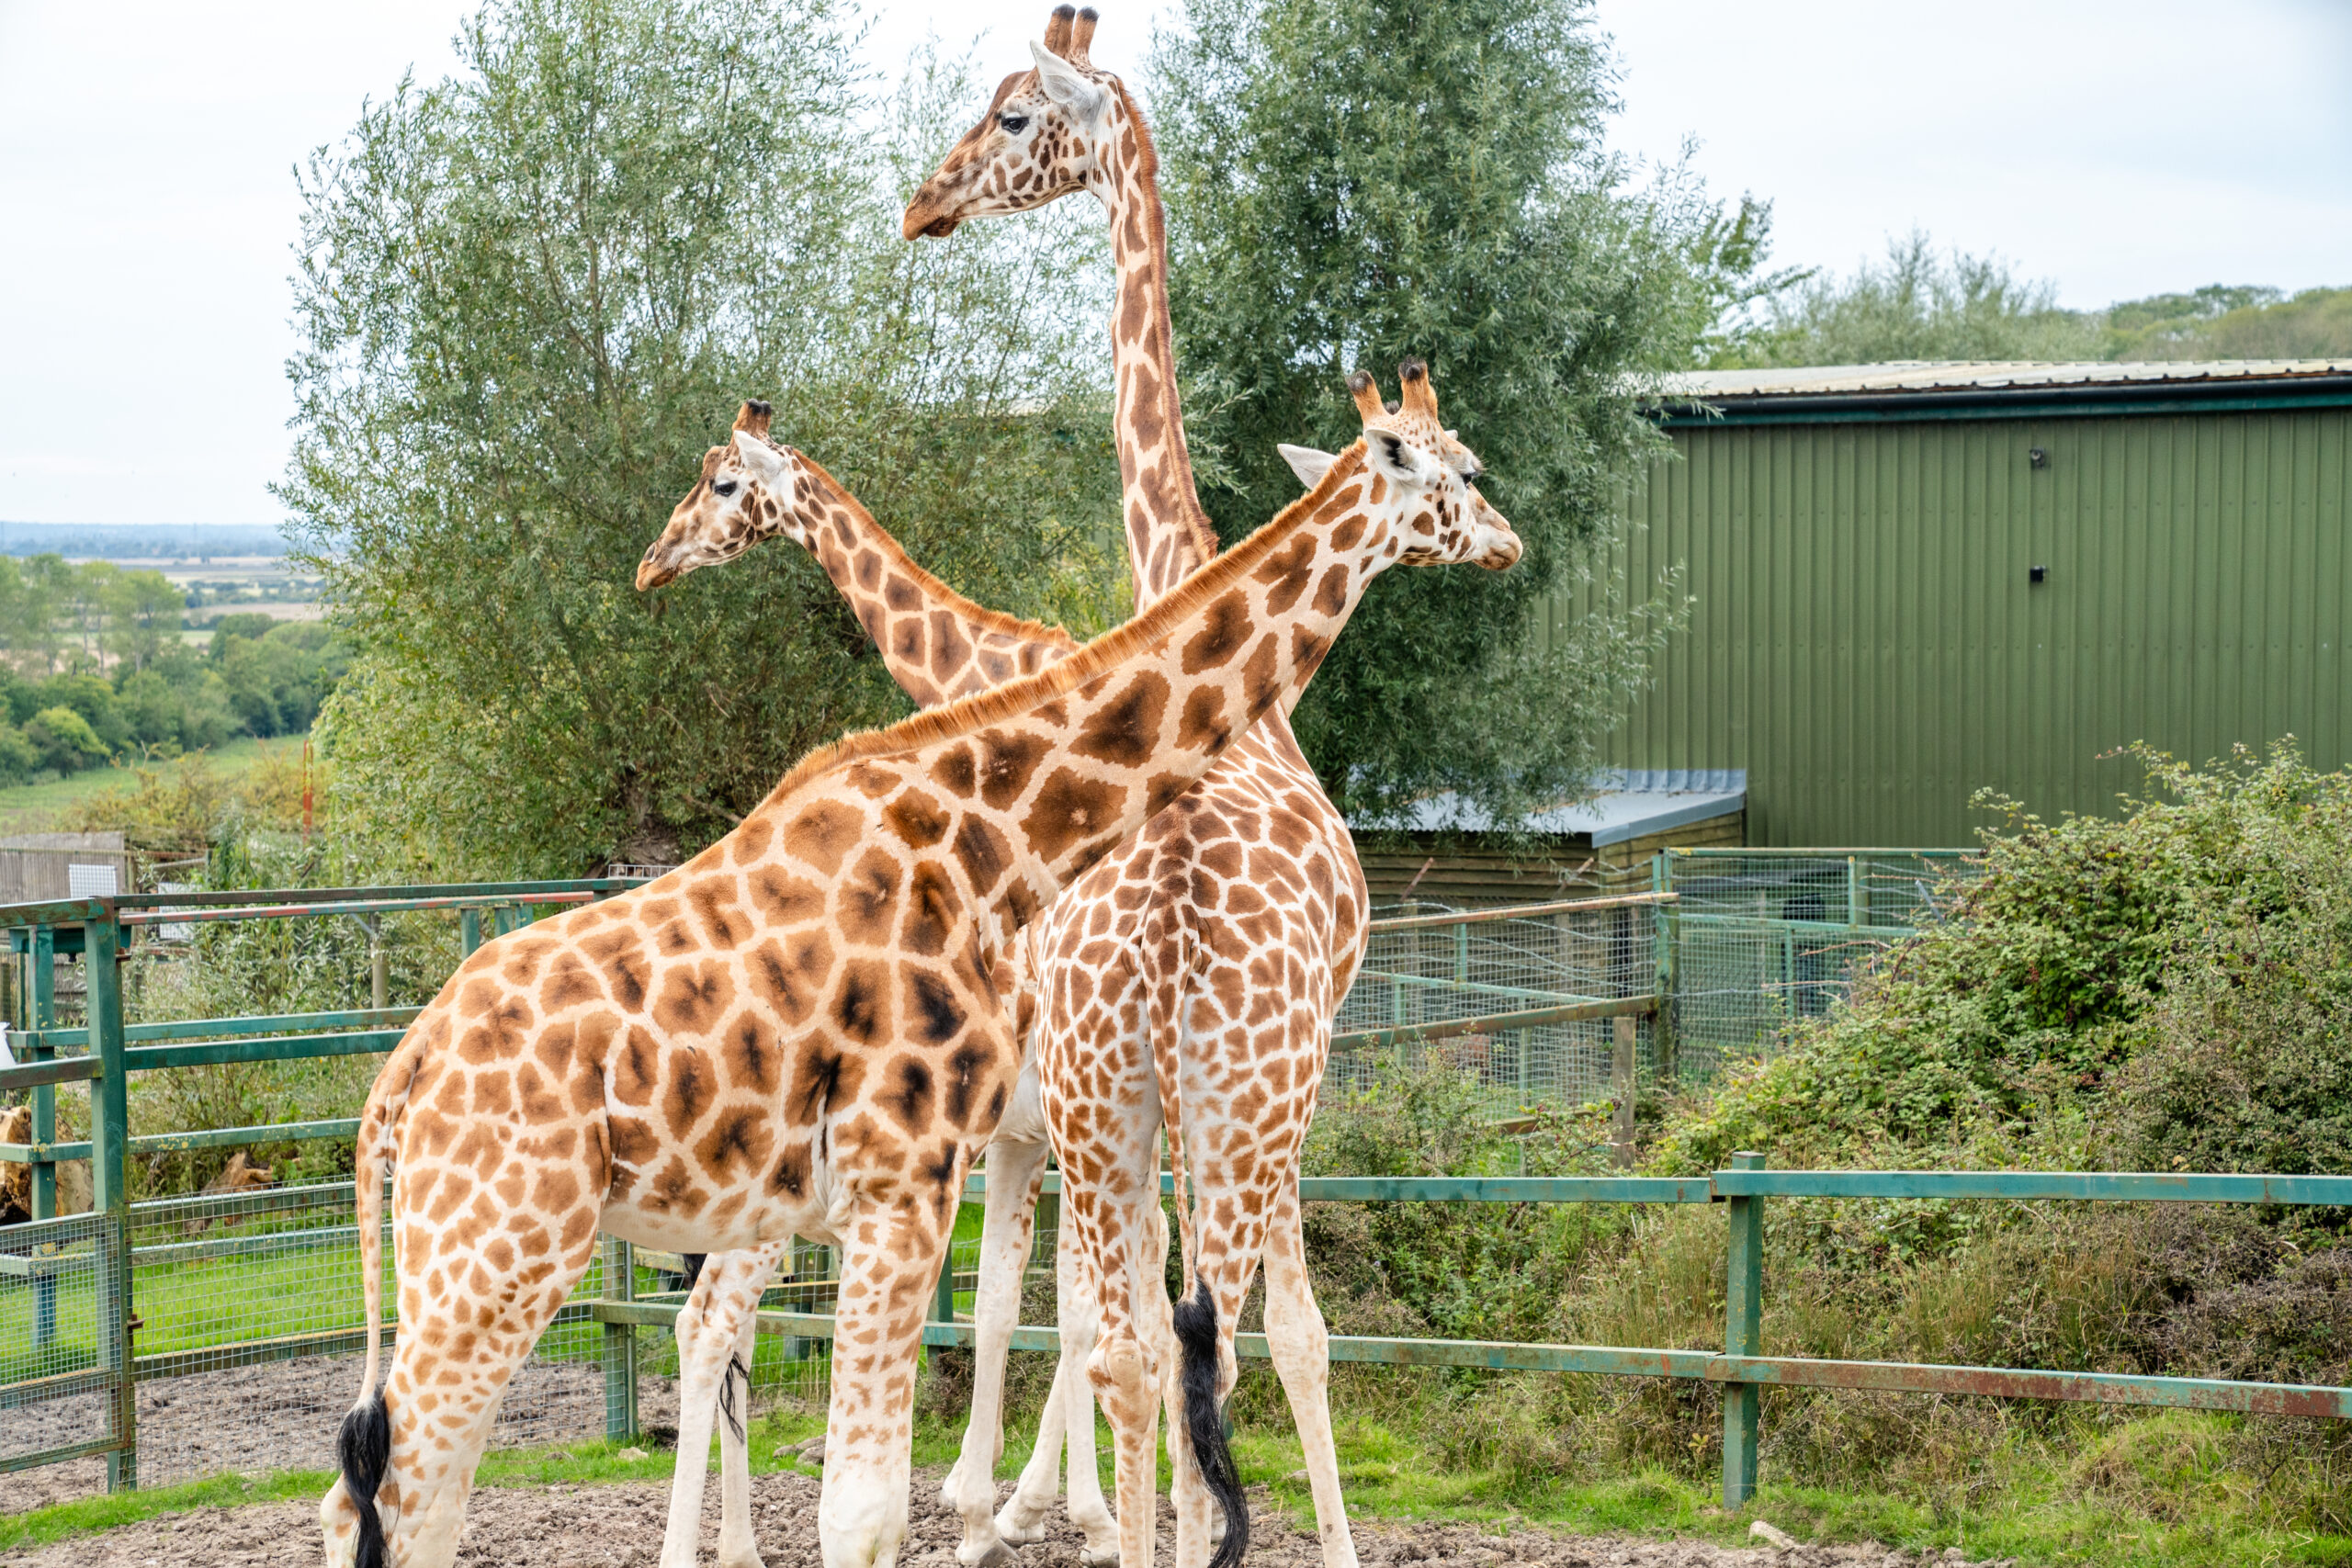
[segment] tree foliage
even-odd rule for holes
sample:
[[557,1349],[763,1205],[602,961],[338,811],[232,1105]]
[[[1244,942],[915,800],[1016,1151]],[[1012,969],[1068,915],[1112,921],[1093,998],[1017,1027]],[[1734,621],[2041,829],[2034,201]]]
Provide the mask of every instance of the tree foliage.
[[2167,294],[2113,305],[2106,314],[2106,357],[2118,360],[2352,358],[2352,288],[2312,288],[2288,298],[2280,289],[2261,287],[2213,285],[2182,294]]
[[778,436],[816,455],[941,575],[980,600],[1034,615],[1099,615],[1117,510],[1096,341],[1104,285],[1101,242],[1070,217],[922,248],[898,239],[895,205],[971,95],[967,73],[924,60],[893,100],[867,102],[843,23],[827,0],[491,0],[459,38],[460,73],[430,87],[405,80],[308,169],[298,285],[297,449],[280,495],[359,638],[359,658],[328,713],[348,826],[451,874],[580,873],[611,857],[665,859],[722,832],[808,747],[903,711],[856,621],[799,551],[773,547],[645,598],[630,587],[636,562],[745,396],[775,400]]
[[1644,191],[1601,146],[1601,124],[1613,107],[1602,47],[1583,0],[1470,0],[1442,7],[1351,0],[1188,0],[1180,30],[1157,40],[1152,85],[1170,222],[1173,319],[1194,438],[1218,460],[1202,499],[1228,540],[1262,522],[1297,492],[1276,442],[1343,446],[1358,431],[1342,378],[1362,366],[1394,391],[1398,360],[1426,356],[1448,419],[1488,465],[1486,491],[1530,546],[1512,572],[1396,571],[1377,582],[1296,713],[1297,734],[1335,796],[1353,813],[1382,812],[1435,788],[1455,788],[1502,812],[1576,792],[1588,775],[1617,689],[1640,672],[1652,626],[1636,615],[1599,617],[1555,649],[1529,651],[1529,609],[1566,581],[1580,547],[1611,522],[1614,484],[1657,440],[1635,408],[1645,373],[1683,364],[1761,258],[1767,213],[1750,205],[1727,217],[1678,171]]
[[1857,365],[1905,360],[2069,360],[2102,357],[2098,320],[2058,306],[2053,284],[2020,277],[2011,265],[1996,255],[1938,251],[1925,232],[1916,230],[1904,239],[1890,241],[1883,263],[1862,263],[1850,276],[1814,275],[1760,301],[1730,330],[1711,357],[1718,367]]

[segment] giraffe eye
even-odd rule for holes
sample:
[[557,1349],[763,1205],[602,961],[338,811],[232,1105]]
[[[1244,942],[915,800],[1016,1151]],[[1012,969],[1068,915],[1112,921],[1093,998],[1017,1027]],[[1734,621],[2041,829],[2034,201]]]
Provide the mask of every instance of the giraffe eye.
[[738,487],[737,481],[731,479],[714,480],[711,487],[714,493],[721,497],[731,496]]
[[1009,113],[1001,113],[998,118],[998,123],[1002,130],[1009,134],[1017,134],[1026,128],[1029,121],[1026,116]]

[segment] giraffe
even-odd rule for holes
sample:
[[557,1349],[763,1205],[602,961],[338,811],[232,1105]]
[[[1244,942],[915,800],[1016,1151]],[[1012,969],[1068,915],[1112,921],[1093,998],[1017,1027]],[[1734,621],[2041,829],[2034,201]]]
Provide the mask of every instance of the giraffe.
[[[1238,738],[1314,671],[1372,579],[1392,564],[1512,563],[1520,542],[1411,415],[1387,416],[1360,375],[1363,431],[1306,496],[1126,625],[1035,674],[811,752],[733,831],[668,876],[488,943],[459,966],[379,1070],[357,1133],[358,1228],[369,1346],[362,1393],[337,1438],[342,1472],[320,1506],[330,1563],[446,1568],[454,1559],[474,1468],[503,1385],[585,1269],[599,1228],[651,1246],[717,1254],[805,1234],[842,1249],[820,1537],[827,1568],[890,1568],[905,1531],[914,1348],[965,1172],[1011,1098],[1017,1056],[995,978],[1015,938],[1071,883],[1193,786]],[[790,477],[765,444],[742,433],[711,454],[682,509],[784,506]],[[380,1178],[391,1163],[401,1332],[381,1390]]]
[[[1327,1335],[1306,1277],[1295,1194],[1296,1157],[1314,1099],[1286,1092],[1295,1082],[1319,1083],[1332,1021],[1365,946],[1370,908],[1347,829],[1278,714],[1255,730],[1186,801],[1166,840],[1148,834],[1125,853],[1113,888],[1114,942],[1104,943],[1069,905],[1039,937],[1048,983],[1040,1064],[1046,1115],[1062,1159],[1065,1214],[1112,1337],[1092,1350],[1064,1336],[1065,1357],[1084,1353],[1117,1436],[1120,1483],[1123,1559],[1131,1568],[1148,1562],[1153,1432],[1141,1383],[1160,1370],[1169,1404],[1180,1568],[1199,1568],[1207,1550],[1209,1493],[1223,1506],[1216,1568],[1231,1568],[1246,1549],[1246,1517],[1220,1425],[1203,1393],[1180,1400],[1176,1358],[1155,1369],[1156,1349],[1182,1326],[1189,1359],[1215,1359],[1217,1395],[1231,1388],[1234,1320],[1263,1253],[1270,1347],[1302,1441],[1326,1568],[1356,1568],[1329,1421]],[[1091,191],[1108,216],[1119,285],[1112,325],[1125,518],[1139,601],[1148,602],[1216,548],[1187,457],[1168,315],[1165,230],[1149,128],[1121,81],[1090,61],[1096,13],[1057,8],[1029,72],[1005,76],[987,111],[911,198],[901,224],[907,238],[948,236],[965,219],[1023,211],[1077,191]],[[1194,1304],[1170,1312],[1154,1259],[1159,1215],[1154,1130],[1164,1123],[1178,1179],[1199,1190],[1197,1205],[1177,1201]],[[967,1563],[977,1562],[974,1503],[990,1450],[978,1401],[950,1496],[963,1484]],[[1334,878],[1329,907],[1261,908],[1256,891],[1231,876],[1238,852],[1257,882],[1317,890]],[[1440,458],[1475,473],[1476,462],[1447,431],[1426,432]],[[997,1526],[1017,1525],[1035,1496],[1026,1474]],[[1314,484],[1324,456],[1285,447],[1302,479]],[[1050,981],[1086,970],[1086,994],[1065,995]],[[1061,1064],[1095,1063],[1091,1078],[1056,1078]],[[1435,417],[1424,377],[1404,388]],[[1004,1351],[984,1341],[982,1364]]]
[[[661,587],[693,570],[732,558],[762,539],[782,536],[804,548],[842,593],[902,690],[925,707],[978,693],[1068,656],[1078,647],[1066,631],[988,610],[964,598],[914,562],[845,487],[804,453],[778,448],[792,504],[779,508],[683,510],[648,548],[635,580],[640,592]],[[729,1568],[757,1562],[750,1533],[748,1451],[733,1406],[736,1377],[747,1383],[758,1300],[790,1246],[790,1237],[706,1261],[679,1318],[680,1454],[665,1534],[663,1568],[683,1568],[695,1561],[715,1410],[728,1416],[720,1427],[722,1512],[719,1561]],[[1048,1150],[1033,1052],[1035,1010],[1031,927],[1011,953],[1007,973],[1022,1059],[1013,1093],[986,1153],[987,1201],[980,1276],[1014,1280],[1013,1291],[983,1292],[983,1326],[992,1338],[1009,1339],[1031,1240],[1031,1222]],[[1081,1557],[1098,1567],[1117,1558],[1115,1529],[1093,1463],[1091,1393],[1059,1363],[1034,1464],[1047,1505],[1056,1490],[1066,1396],[1080,1401],[1070,1438],[1069,1516],[1087,1538]],[[977,1369],[974,1408],[1001,1409],[1005,1366],[1002,1355]],[[764,401],[749,401],[735,428],[767,443],[774,409]],[[1073,1286],[1069,1321],[1085,1319]],[[1010,1551],[997,1545],[1001,1568],[1010,1568]],[[1064,1247],[1057,1270],[1071,1266]]]

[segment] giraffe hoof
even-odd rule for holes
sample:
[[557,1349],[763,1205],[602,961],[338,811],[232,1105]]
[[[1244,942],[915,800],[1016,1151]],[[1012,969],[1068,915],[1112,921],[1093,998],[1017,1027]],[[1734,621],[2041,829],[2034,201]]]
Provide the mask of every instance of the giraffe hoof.
[[1080,1560],[1085,1568],[1113,1568],[1119,1561],[1119,1553],[1115,1543],[1106,1547],[1086,1546],[1081,1549]]
[[1021,1568],[1022,1561],[1020,1554],[1000,1539],[992,1544],[969,1568]]

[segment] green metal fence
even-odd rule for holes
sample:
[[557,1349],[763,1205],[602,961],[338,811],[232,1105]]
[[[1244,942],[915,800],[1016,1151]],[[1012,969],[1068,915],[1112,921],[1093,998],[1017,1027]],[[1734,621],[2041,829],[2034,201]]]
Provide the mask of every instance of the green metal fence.
[[1858,973],[1890,947],[1941,916],[1982,867],[1975,852],[1885,849],[1732,850],[1663,851],[1653,862],[1653,887],[1672,899],[1660,905],[1657,944],[1670,974],[1659,988],[1671,998],[1672,1077],[1701,1081],[1726,1063],[1768,1052],[1791,1022],[1823,1015],[1846,994]]
[[[28,1028],[10,1037],[22,1065],[0,1070],[0,1092],[31,1092],[34,1137],[0,1154],[33,1168],[36,1219],[0,1231],[0,1473],[103,1460],[109,1488],[233,1470],[316,1467],[356,1383],[361,1332],[352,1182],[130,1199],[135,1160],[192,1149],[350,1138],[353,1119],[130,1137],[125,1089],[130,1073],[383,1052],[417,1010],[385,1008],[126,1024],[119,967],[160,931],[221,920],[448,911],[467,950],[543,912],[607,896],[631,883],[602,881],[132,897],[3,908]],[[1481,1077],[1496,1108],[1611,1096],[1629,1112],[1635,1073],[1688,1074],[1766,1043],[1777,1024],[1847,982],[1855,957],[1932,919],[1961,864],[1904,851],[1802,855],[1675,855],[1660,863],[1657,891],[1629,898],[1380,920],[1333,1042],[1333,1082],[1354,1085],[1378,1056],[1437,1054]],[[1770,1356],[1759,1340],[1763,1201],[1835,1196],[2352,1204],[2352,1178],[1769,1171],[1744,1156],[1733,1168],[1690,1179],[1306,1179],[1300,1192],[1309,1201],[1723,1203],[1728,1226],[1729,1309],[1723,1348],[1590,1347],[1338,1337],[1336,1360],[1695,1379],[1724,1388],[1724,1498],[1736,1506],[1754,1488],[1758,1395],[1767,1385],[1905,1390],[2352,1417],[2352,1390],[2076,1371],[1923,1366]],[[674,1397],[661,1375],[682,1292],[673,1260],[610,1239],[506,1395],[494,1443],[639,1433],[647,1399]],[[825,1248],[802,1247],[766,1300],[755,1381],[822,1397],[835,1266]],[[955,1311],[975,1281],[976,1244],[951,1252],[926,1343],[969,1343]],[[94,1170],[92,1212],[56,1214],[59,1164],[86,1158]],[[57,1140],[58,1088],[89,1083],[91,1137]],[[85,1020],[62,1024],[53,987],[58,956],[80,962]],[[1739,994],[1737,962],[1763,965],[1747,1014],[1721,1000]],[[1818,976],[1786,958],[1792,940],[1800,954],[1843,954]],[[1022,1328],[1016,1348],[1053,1349],[1053,1329]],[[1051,1206],[1042,1214],[1033,1265],[1051,1258]],[[255,1438],[274,1422],[293,1434],[276,1449]],[[1263,1357],[1262,1337],[1241,1336],[1241,1354]]]

